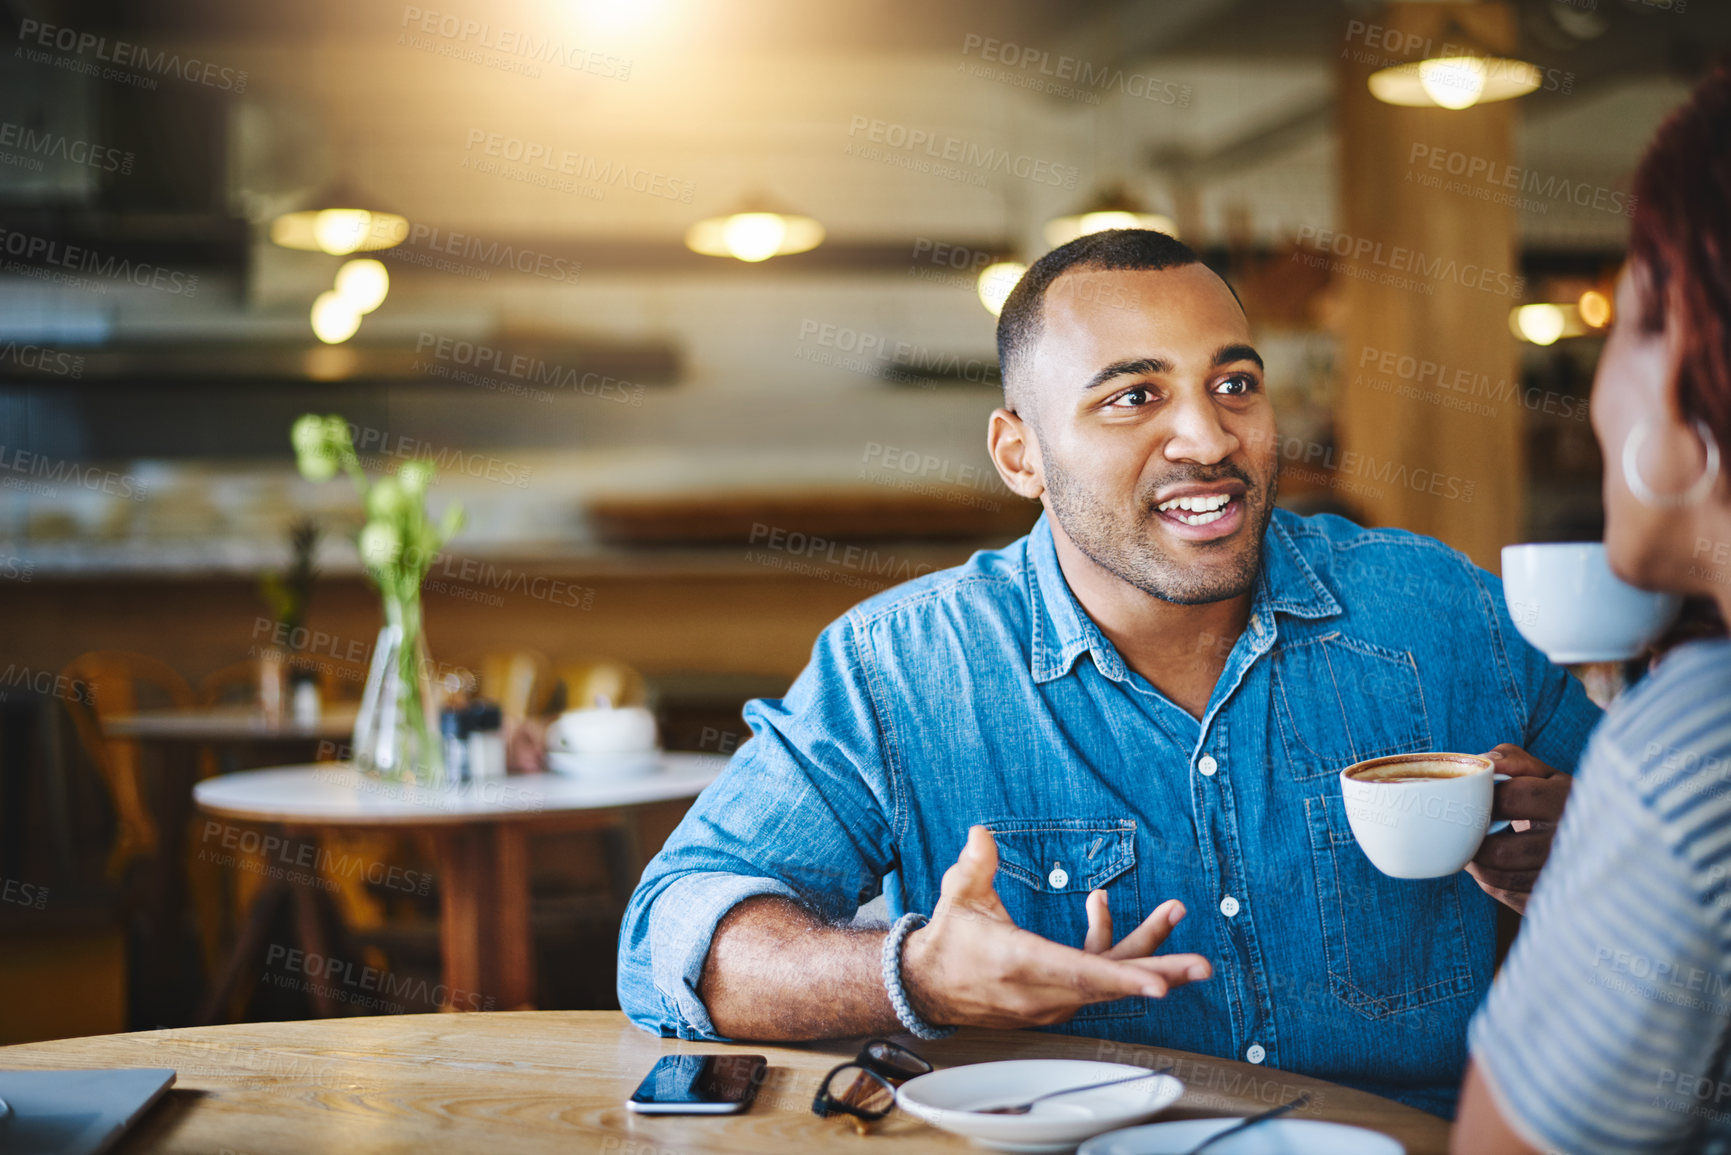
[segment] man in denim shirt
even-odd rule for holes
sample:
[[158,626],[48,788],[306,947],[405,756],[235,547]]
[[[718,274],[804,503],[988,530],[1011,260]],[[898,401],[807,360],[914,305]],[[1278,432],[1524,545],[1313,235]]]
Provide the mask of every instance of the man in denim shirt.
[[[1005,483],[1046,510],[1025,539],[868,599],[825,630],[787,698],[746,707],[753,735],[647,868],[621,928],[619,996],[644,1029],[687,1038],[799,1039],[957,1026],[1037,1026],[1246,1060],[1333,1079],[1447,1115],[1464,1068],[1466,1027],[1492,976],[1495,894],[1518,908],[1546,854],[1573,767],[1598,714],[1575,682],[1520,639],[1495,579],[1433,539],[1275,510],[1279,442],[1245,314],[1229,287],[1180,243],[1157,232],[1115,231],[1082,238],[1041,258],[1010,295],[998,327],[1007,405],[991,414],[988,446]],[[1498,788],[1497,816],[1538,821],[1535,829],[1490,837],[1470,876],[1403,882],[1377,873],[1352,841],[1336,776],[1347,764],[1383,753],[1493,749],[1514,779]],[[857,907],[885,892],[896,930],[850,925]]]

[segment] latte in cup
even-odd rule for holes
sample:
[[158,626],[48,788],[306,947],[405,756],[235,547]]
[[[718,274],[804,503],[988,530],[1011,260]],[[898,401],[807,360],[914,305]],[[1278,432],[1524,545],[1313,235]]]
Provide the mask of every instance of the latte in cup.
[[1415,879],[1441,877],[1460,871],[1476,853],[1485,835],[1507,827],[1507,823],[1490,824],[1493,785],[1508,776],[1495,774],[1492,760],[1477,755],[1432,752],[1388,756],[1358,763],[1341,771],[1340,780],[1347,819],[1357,844],[1374,866],[1390,877]]

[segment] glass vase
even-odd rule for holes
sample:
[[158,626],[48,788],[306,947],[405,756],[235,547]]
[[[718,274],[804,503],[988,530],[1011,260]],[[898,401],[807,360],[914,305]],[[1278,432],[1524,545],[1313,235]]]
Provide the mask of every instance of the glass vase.
[[444,780],[443,753],[439,729],[439,702],[434,693],[430,675],[433,668],[421,624],[421,610],[418,593],[412,599],[384,598],[385,622],[374,651],[353,735],[353,761],[358,770],[381,777],[421,785],[440,785]]

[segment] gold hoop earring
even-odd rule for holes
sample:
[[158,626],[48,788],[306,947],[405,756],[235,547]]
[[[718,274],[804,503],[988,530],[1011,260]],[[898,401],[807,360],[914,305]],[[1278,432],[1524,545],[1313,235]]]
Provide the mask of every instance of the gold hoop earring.
[[1708,426],[1698,418],[1692,424],[1705,449],[1706,466],[1702,476],[1680,494],[1659,494],[1640,475],[1638,461],[1639,451],[1653,431],[1651,418],[1642,417],[1626,436],[1622,459],[1625,484],[1638,501],[1652,508],[1673,509],[1698,505],[1707,498],[1718,478],[1721,463],[1719,447]]

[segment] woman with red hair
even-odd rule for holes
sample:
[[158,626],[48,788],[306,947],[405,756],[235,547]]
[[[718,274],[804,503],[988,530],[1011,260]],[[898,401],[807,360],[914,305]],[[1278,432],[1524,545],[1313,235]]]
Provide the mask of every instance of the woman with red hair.
[[1615,322],[1597,369],[1590,416],[1605,459],[1606,552],[1614,572],[1637,587],[1678,592],[1717,607],[1715,630],[1667,651],[1650,676],[1615,704],[1592,737],[1554,845],[1509,959],[1472,1026],[1468,1069],[1452,1148],[1459,1153],[1672,1151],[1698,1153],[1731,1149],[1731,647],[1721,623],[1731,619],[1731,492],[1720,465],[1731,449],[1731,70],[1722,64],[1661,127],[1637,172],[1629,259],[1618,281]]

